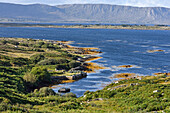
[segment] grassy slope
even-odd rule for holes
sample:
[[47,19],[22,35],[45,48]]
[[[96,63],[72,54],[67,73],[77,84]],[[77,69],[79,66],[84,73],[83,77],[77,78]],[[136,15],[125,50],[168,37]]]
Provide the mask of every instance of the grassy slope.
[[[170,77],[166,77],[165,75],[159,75],[155,77],[145,77],[144,76],[142,80],[133,79],[123,80],[121,81],[117,84],[113,83],[107,86],[102,90],[96,91],[97,92],[92,92],[86,91],[83,97],[78,98],[72,97],[70,97],[74,95],[69,93],[66,97],[57,95],[39,96],[34,95],[34,93],[25,94],[21,91],[20,90],[15,88],[15,92],[14,90],[13,93],[7,94],[6,95],[10,96],[8,97],[3,97],[3,102],[2,100],[0,106],[1,110],[5,108],[5,104],[7,108],[7,109],[11,109],[7,111],[19,112],[17,111],[42,112],[52,112],[50,113],[59,112],[77,112],[77,113],[81,112],[85,112],[89,113],[94,112],[125,112],[129,113],[136,112],[144,112],[159,111],[170,112],[170,85],[168,81],[170,81]],[[13,90],[13,88],[6,88],[9,86],[4,86],[6,90]],[[127,85],[123,87],[117,87],[116,89],[116,86],[121,86],[123,85]],[[133,83],[138,83],[135,85],[129,85]],[[11,101],[9,97],[14,98]],[[158,92],[154,93],[155,90],[158,90]],[[10,108],[8,107],[7,106],[11,106]],[[1,87],[1,91],[2,93],[2,89]],[[8,93],[10,92],[5,92]]]
[[[60,112],[78,112],[76,113],[83,112],[118,112],[142,112],[161,111],[170,112],[170,77],[164,74],[153,77],[145,77],[141,80],[134,79],[122,80],[117,84],[113,83],[109,85],[102,90],[94,92],[88,92],[90,91],[85,92],[84,97],[76,98],[74,94],[67,94],[63,96],[57,95],[59,94],[48,93],[48,88],[37,90],[37,89],[32,92],[27,92],[27,83],[23,80],[24,72],[27,72],[30,68],[33,65],[29,64],[29,60],[26,60],[26,65],[24,60],[21,61],[22,67],[19,67],[17,63],[13,61],[18,60],[12,58],[17,58],[19,57],[14,55],[22,52],[28,54],[25,58],[29,58],[32,54],[39,53],[45,53],[43,52],[38,52],[34,50],[24,51],[17,48],[24,48],[24,46],[19,46],[15,49],[9,48],[14,46],[13,44],[1,44],[1,54],[0,61],[6,61],[7,64],[11,63],[11,66],[1,66],[0,69],[0,111],[3,112],[53,112],[51,113]],[[64,50],[60,49],[58,52],[59,56]],[[10,47],[3,49],[6,45],[10,46]],[[153,93],[154,90],[158,90],[159,92]],[[72,57],[67,57],[69,61]],[[54,52],[54,50],[50,50],[49,52]],[[43,48],[36,48],[41,49],[48,50]],[[12,38],[8,40],[13,40]],[[30,49],[31,48],[25,48]]]

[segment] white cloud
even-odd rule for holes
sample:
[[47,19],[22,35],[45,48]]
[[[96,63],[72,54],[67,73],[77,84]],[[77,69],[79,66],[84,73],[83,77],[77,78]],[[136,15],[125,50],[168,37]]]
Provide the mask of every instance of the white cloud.
[[167,1],[169,0],[127,0],[125,5],[130,5],[144,7],[151,7],[149,6],[154,7],[162,7],[160,6],[168,7],[166,6],[170,7],[170,2]]
[[156,6],[163,7],[169,7],[170,9],[170,4],[169,0],[7,0],[9,1],[4,0],[0,0],[0,2],[8,2],[13,3],[28,4],[38,3],[47,4],[53,5],[64,4],[77,4],[92,3],[97,3],[95,4],[100,3],[108,4],[123,5],[135,6],[144,7],[158,7]]

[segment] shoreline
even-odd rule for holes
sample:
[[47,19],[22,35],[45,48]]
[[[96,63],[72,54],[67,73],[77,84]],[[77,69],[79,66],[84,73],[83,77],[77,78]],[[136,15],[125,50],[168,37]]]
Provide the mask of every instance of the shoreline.
[[[33,92],[26,90],[27,86],[24,81],[23,77],[23,73],[16,74],[12,74],[8,73],[10,68],[21,68],[18,66],[14,67],[2,66],[9,70],[1,72],[0,87],[1,96],[0,97],[0,105],[2,109],[1,112],[47,112],[51,113],[56,112],[75,112],[73,113],[86,112],[103,112],[156,112],[154,111],[166,112],[170,111],[169,97],[170,77],[170,73],[155,73],[155,76],[136,76],[132,73],[120,73],[115,76],[125,79],[120,79],[114,82],[102,86],[100,90],[90,92],[86,88],[86,92],[84,92],[83,96],[79,97],[72,93],[73,92],[62,95],[54,91],[55,87],[53,88],[49,84],[49,82],[42,81],[39,85],[45,85],[41,87],[34,87],[35,89]],[[28,48],[19,44],[18,46],[13,46],[15,40],[17,42],[18,39],[11,38],[6,42],[0,38],[0,43],[6,43],[6,46],[1,44],[0,47],[0,59],[4,64],[4,61],[16,61],[16,59],[10,60],[11,57],[15,57],[16,53],[20,53],[21,52],[29,58],[33,54],[41,53],[41,56],[43,52],[39,52],[32,50],[32,46],[28,44]],[[74,53],[75,52],[82,53],[78,58],[82,58],[83,64],[86,60],[89,64],[88,57],[93,61],[97,58],[91,57],[95,51],[88,52],[93,48],[89,49],[85,48],[78,51],[73,50],[78,50],[78,47],[74,48],[69,48],[64,45],[59,45],[65,48],[54,50],[49,50],[43,46],[41,46],[40,50],[44,50],[44,53],[53,53],[52,56],[56,52],[58,56],[62,52],[72,52],[73,51],[72,55],[76,55]],[[29,39],[29,41],[26,38],[25,40],[20,38],[20,42],[24,43],[31,41],[35,45],[40,42],[45,40],[33,40]],[[131,68],[136,67],[135,65],[120,65],[115,68]],[[68,63],[73,59],[68,53],[59,57],[64,57],[69,59]],[[75,82],[72,80],[67,81],[63,81],[63,83],[70,82]],[[84,53],[89,53],[86,58]],[[3,54],[9,57],[4,57],[2,54]],[[53,43],[53,41],[51,40],[48,42]],[[20,56],[24,59],[27,57]],[[58,84],[57,87],[62,88]],[[3,48],[7,46],[9,48]],[[7,64],[12,62],[6,62]],[[96,69],[93,65],[91,66]],[[102,58],[100,56],[95,56]],[[57,58],[53,56],[52,58]],[[23,61],[22,59],[18,61]],[[36,64],[32,66],[37,66]],[[50,57],[44,56],[48,58]],[[78,60],[82,59],[75,59]]]
[[[74,42],[72,41],[65,41],[49,40],[45,40],[26,38],[7,38],[1,37],[0,40],[0,61],[5,64],[5,65],[0,67],[1,68],[19,69],[23,66],[25,68],[29,68],[23,71],[21,76],[28,85],[28,89],[27,87],[28,92],[38,88],[38,89],[49,86],[66,83],[73,82],[83,78],[87,76],[87,72],[93,72],[98,69],[102,69],[102,67],[90,64],[89,61],[95,60],[101,58],[101,57],[95,56],[103,52],[97,50],[99,50],[99,48],[87,47],[78,47],[70,46],[70,44]],[[44,79],[45,80],[39,80],[39,82],[31,83],[35,79],[35,82],[37,78],[31,77],[32,79],[30,79],[30,75],[31,76],[35,76],[34,74],[28,71],[28,70],[32,71],[34,67],[41,70],[42,68],[46,68],[46,73],[50,74],[48,80]],[[4,66],[6,65],[10,65],[8,66]],[[12,60],[15,59],[17,60]],[[91,65],[90,67],[88,66]]]
[[80,24],[76,25],[58,25],[42,24],[30,24],[14,23],[0,23],[0,27],[35,27],[39,28],[37,27],[42,28],[64,28],[79,29],[122,29],[137,30],[170,30],[170,26],[166,25],[156,25],[152,26],[140,25],[132,25],[128,24],[116,25],[102,25],[94,24],[84,25]]
[[[94,73],[98,70],[102,69],[106,69],[106,67],[104,67],[96,63],[94,63],[91,61],[97,60],[103,58],[99,56],[95,56],[100,54],[103,52],[99,51],[95,51],[98,50],[99,50],[99,48],[93,47],[81,47],[69,45],[74,43],[74,41],[73,41],[64,41],[66,45],[69,49],[77,49],[85,51],[86,52],[82,54],[86,56],[80,59],[77,60],[81,62],[83,62],[86,66],[84,67],[88,69],[84,71],[83,70],[81,74],[77,74],[70,76],[64,76],[66,75],[61,76],[57,76],[52,79],[54,79],[54,83],[56,82],[55,80],[57,77],[58,81],[57,79],[57,84],[54,84],[54,86],[57,85],[66,83],[70,83],[75,82],[83,78],[86,78],[88,75],[88,73]],[[50,85],[51,88],[53,85]],[[61,40],[60,42],[62,42]]]

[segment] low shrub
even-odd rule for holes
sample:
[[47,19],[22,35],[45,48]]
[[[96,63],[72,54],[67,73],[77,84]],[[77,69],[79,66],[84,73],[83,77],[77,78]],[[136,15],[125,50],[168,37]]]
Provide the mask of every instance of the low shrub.
[[60,58],[58,59],[45,59],[39,62],[38,65],[53,65],[60,64],[67,63],[67,60],[64,58]]
[[45,82],[50,82],[51,80],[51,75],[50,74],[45,67],[33,67],[30,73],[26,73],[23,78],[26,82],[30,83],[31,86],[37,86],[44,83]]
[[9,61],[1,61],[0,59],[0,66],[12,66]]
[[19,42],[13,40],[9,40],[11,41],[8,41],[8,43],[15,45],[19,45]]
[[77,62],[73,60],[74,61],[72,61],[68,63],[70,68],[74,68],[80,66],[82,64],[79,62]]
[[65,97],[72,97],[76,98],[77,97],[76,94],[75,94],[71,92],[72,93],[67,93],[64,95],[62,96]]
[[39,89],[39,93],[41,97],[42,96],[55,95],[56,94],[51,88],[47,87],[43,87]]
[[30,73],[26,73],[23,77],[23,78],[26,82],[35,83],[37,81],[37,77],[34,75]]
[[59,70],[69,70],[70,69],[68,64],[66,63],[62,64],[60,64],[56,65],[56,69]]
[[34,54],[36,55],[32,55],[30,58],[31,61],[36,64],[37,63],[40,61],[45,59],[44,55],[40,54]]
[[28,58],[24,58],[21,57],[17,58],[13,58],[9,61],[16,66],[21,66],[29,64],[29,62],[30,62]]

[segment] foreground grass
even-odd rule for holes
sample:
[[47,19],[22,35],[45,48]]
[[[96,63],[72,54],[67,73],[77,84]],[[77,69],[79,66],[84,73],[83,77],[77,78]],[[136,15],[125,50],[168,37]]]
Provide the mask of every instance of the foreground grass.
[[[170,77],[164,75],[160,75],[153,77],[143,77],[142,80],[133,79],[123,80],[118,83],[113,83],[107,86],[102,90],[97,91],[93,92],[86,91],[83,97],[76,98],[75,94],[69,93],[62,96],[58,94],[55,94],[44,92],[40,89],[35,91],[31,93],[25,93],[23,89],[24,89],[24,81],[16,76],[11,76],[13,77],[3,75],[1,78],[1,84],[0,90],[1,94],[0,105],[0,110],[4,112],[42,112],[42,113],[46,112],[51,113],[58,112],[65,113],[69,112],[73,113],[81,113],[79,112],[87,113],[110,112],[125,112],[129,113],[136,112],[148,112],[155,111],[162,112],[162,111],[166,112],[170,112],[170,84],[163,84],[165,83],[169,83]],[[11,82],[6,83],[5,79]]]

